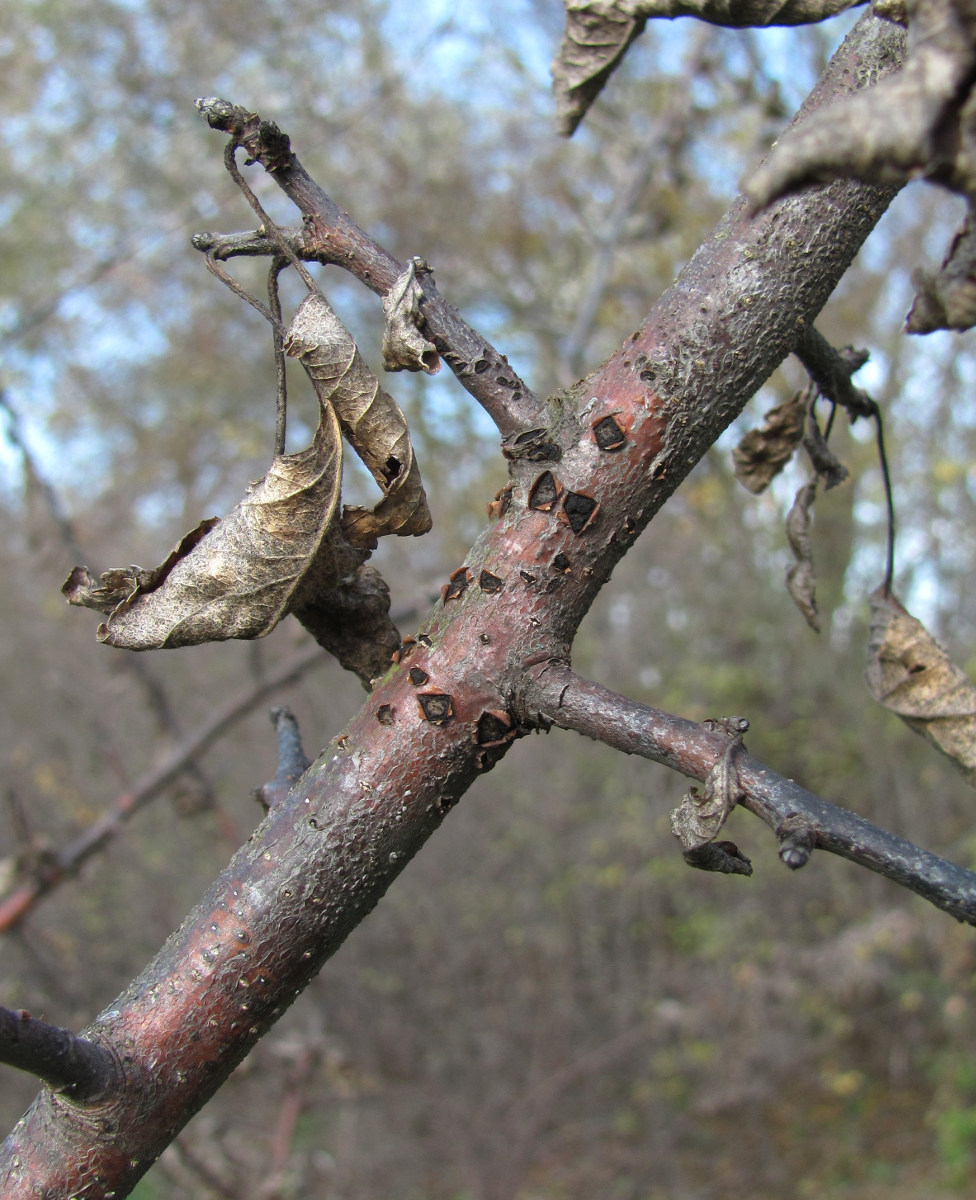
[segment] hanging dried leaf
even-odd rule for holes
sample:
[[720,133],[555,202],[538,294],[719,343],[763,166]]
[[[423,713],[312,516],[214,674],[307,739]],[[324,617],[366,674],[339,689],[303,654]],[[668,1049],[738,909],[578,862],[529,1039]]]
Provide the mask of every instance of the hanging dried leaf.
[[870,597],[871,623],[866,682],[872,697],[895,714],[952,761],[970,785],[976,787],[976,687],[920,622],[909,614],[895,598],[878,588]]
[[355,568],[364,556],[343,544],[334,525],[341,483],[341,440],[335,413],[324,406],[313,444],[298,454],[276,456],[266,477],[250,486],[242,502],[225,519],[204,522],[185,537],[159,569],[108,570],[94,585],[86,568],[75,568],[62,590],[70,603],[90,607],[109,615],[96,634],[102,643],[135,650],[178,647],[234,638],[255,638],[267,634],[294,605],[305,603],[316,591]]
[[917,293],[906,322],[906,332],[922,334],[939,329],[967,330],[976,325],[976,236],[973,229],[972,205],[966,218],[954,237],[940,269],[936,274],[920,268],[914,272],[912,277]]
[[805,448],[816,473],[824,482],[827,491],[848,479],[849,471],[831,451],[822,431],[811,413],[803,440]]
[[683,856],[688,865],[704,871],[749,876],[753,873],[752,863],[732,841],[723,840],[707,843],[692,850],[686,850]]
[[819,21],[860,3],[865,0],[565,0],[567,20],[562,42],[552,67],[559,131],[564,137],[572,134],[633,41],[641,34],[648,19],[692,16],[713,24],[738,27],[799,24]]
[[786,581],[787,590],[809,626],[819,634],[820,628],[815,593],[816,579],[813,566],[811,530],[811,513],[816,494],[817,483],[815,479],[797,492],[786,522],[786,532],[790,547],[797,561],[787,570]]
[[910,6],[909,39],[910,57],[899,73],[817,112],[787,135],[747,184],[745,191],[757,209],[804,184],[849,176],[872,182],[898,185],[918,176],[932,179],[963,194],[976,193],[976,131],[973,120],[972,74],[976,65],[976,12],[969,0],[915,0]]
[[382,340],[382,350],[385,369],[389,371],[406,370],[434,374],[440,369],[440,361],[435,346],[424,337],[421,330],[425,322],[420,307],[424,296],[423,289],[417,276],[419,271],[429,272],[430,268],[422,259],[413,258],[381,302],[387,321]]
[[[696,787],[691,787],[671,814],[672,833],[680,842],[687,858],[689,853],[694,854],[715,838],[725,823],[730,812],[743,794],[734,762],[734,756],[742,741],[742,732],[748,728],[748,721],[743,718],[732,717],[705,724],[720,725],[731,738],[727,748],[714,764],[705,782],[704,791],[700,793]],[[714,866],[703,866],[702,869],[721,869]],[[702,862],[694,861],[691,865],[702,866]]]
[[739,482],[753,494],[760,494],[789,461],[803,434],[806,406],[804,394],[800,393],[792,399],[769,410],[765,415],[762,429],[748,431],[733,451],[734,472]]
[[374,547],[378,537],[393,533],[400,536],[424,534],[431,528],[431,518],[404,416],[392,397],[384,391],[359,354],[354,341],[323,297],[314,293],[307,296],[299,308],[284,343],[287,354],[300,359],[313,382],[322,405],[334,407],[344,434],[384,492],[382,500],[371,510],[361,507],[345,507],[342,518],[343,533],[352,545]]

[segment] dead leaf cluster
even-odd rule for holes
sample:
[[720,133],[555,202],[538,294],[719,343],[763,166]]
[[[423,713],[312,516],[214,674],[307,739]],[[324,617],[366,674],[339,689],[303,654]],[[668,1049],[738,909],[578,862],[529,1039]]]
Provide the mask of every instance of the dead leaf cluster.
[[[319,598],[331,597],[327,607],[335,609],[334,593],[353,580],[377,538],[389,534],[424,534],[432,524],[404,416],[361,358],[353,340],[323,297],[313,292],[302,302],[284,342],[287,353],[303,361],[319,398],[320,421],[312,444],[299,453],[276,455],[266,476],[250,485],[243,499],[227,517],[206,520],[184,537],[159,568],[148,570],[137,567],[111,569],[94,580],[86,567],[75,567],[62,589],[69,602],[107,614],[96,635],[102,643],[133,650],[180,647],[233,638],[250,639],[267,635],[287,613],[314,611]],[[419,333],[414,273],[410,274],[389,305],[392,351],[405,365],[417,359],[428,370],[437,370],[436,355]],[[343,432],[382,488],[383,495],[377,506],[340,509]]]

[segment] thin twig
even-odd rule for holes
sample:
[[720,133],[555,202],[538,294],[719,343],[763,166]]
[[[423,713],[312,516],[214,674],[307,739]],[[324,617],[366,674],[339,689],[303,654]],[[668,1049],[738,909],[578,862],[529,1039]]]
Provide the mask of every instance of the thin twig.
[[[877,827],[852,812],[829,803],[740,751],[734,764],[744,798],[738,802],[779,833],[789,819],[800,819],[816,848],[840,855],[902,885],[964,922],[976,925],[976,875]],[[601,741],[622,751],[639,755],[704,782],[727,747],[727,739],[692,721],[641,704],[577,676],[569,668],[554,663],[537,670],[522,696],[528,715]]]
[[[233,145],[244,147],[252,161],[261,163],[306,218],[297,257],[343,267],[379,296],[385,296],[404,272],[404,266],[353,222],[306,172],[291,149],[288,138],[276,126],[243,108],[213,97],[196,101],[211,127],[230,134]],[[521,380],[504,357],[461,318],[460,314],[439,295],[431,275],[425,272],[423,310],[426,333],[467,391],[487,410],[504,439],[545,423],[546,405]],[[241,240],[241,235],[197,234],[192,244],[214,258],[273,251],[287,245],[294,251],[290,231],[282,231],[280,242],[270,243],[267,228],[254,235],[269,245],[269,251],[262,251],[260,240]]]
[[283,256],[275,256],[271,263],[268,279],[269,307],[275,319],[273,326],[273,349],[276,373],[276,414],[274,452],[276,457],[284,455],[286,442],[287,402],[287,387],[286,364],[283,333],[283,320],[277,280],[281,271],[288,262]]
[[266,211],[241,173],[236,162],[236,152],[239,147],[238,143],[231,141],[225,148],[224,157],[225,167],[255,213],[261,221],[264,231],[276,248],[295,268],[310,293],[318,293],[317,286],[296,252],[281,235],[276,224]]

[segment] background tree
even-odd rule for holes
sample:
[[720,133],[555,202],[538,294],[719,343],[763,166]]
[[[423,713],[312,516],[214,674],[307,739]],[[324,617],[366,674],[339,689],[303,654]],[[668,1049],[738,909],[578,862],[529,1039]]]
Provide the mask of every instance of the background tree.
[[[968,1001],[967,941],[937,915],[839,864],[783,881],[738,820],[735,835],[761,869],[752,883],[689,876],[674,853],[646,859],[682,789],[638,765],[555,736],[521,747],[478,786],[505,805],[460,808],[421,860],[289,1017],[252,1072],[234,1080],[188,1132],[182,1157],[163,1161],[186,1187],[240,1189],[277,1164],[274,1186],[357,1195],[409,1179],[421,1194],[514,1194],[522,1181],[584,1195],[612,1175],[623,1195],[666,1177],[674,1188],[720,1189],[735,1171],[794,1195],[800,1178],[865,1179],[886,1169],[906,1188],[966,1169],[968,1085],[956,1068],[927,1079],[960,1039]],[[170,196],[212,191],[213,138],[181,118],[186,96],[215,90],[211,78],[160,70],[161,55],[189,65],[205,45],[250,45],[252,31],[199,14],[175,23],[161,10],[112,42],[94,22],[32,33],[56,78],[15,92],[63,103],[47,137],[58,169],[44,187],[37,123],[20,134],[24,181],[34,184],[9,241],[23,256],[23,307],[11,308],[7,395],[29,422],[37,471],[26,477],[29,542],[7,522],[13,570],[3,585],[25,598],[10,627],[16,709],[20,807],[56,848],[105,803],[103,762],[115,763],[120,789],[153,753],[153,717],[132,711],[145,683],[106,661],[110,651],[78,644],[77,614],[58,640],[54,593],[66,560],[41,482],[53,478],[89,560],[105,562],[123,513],[134,560],[148,561],[203,512],[229,508],[245,480],[263,471],[272,381],[256,322],[199,282],[199,261],[172,255],[188,227],[241,225],[239,199],[228,189],[226,211],[174,222],[173,242],[106,268],[96,200],[125,202],[126,217],[103,220],[110,231],[145,216],[155,234],[166,204],[128,195],[122,121],[154,188],[169,177]],[[339,200],[404,258],[417,251],[433,260],[439,284],[544,392],[610,350],[641,316],[715,217],[752,150],[722,148],[727,134],[771,136],[768,113],[782,106],[759,36],[670,28],[580,130],[585,141],[538,151],[545,100],[537,84],[540,42],[525,16],[514,55],[479,81],[479,122],[431,103],[408,73],[399,90],[388,44],[403,35],[394,10],[308,17],[328,46],[299,40],[284,78],[323,48],[351,67],[330,119],[310,111],[308,134],[283,78],[265,87],[221,79],[219,89],[280,115],[308,167],[328,119],[362,132],[354,161],[336,129],[322,174]],[[918,840],[966,860],[967,801],[937,763],[919,768],[915,746],[864,707],[849,647],[858,645],[863,580],[879,577],[878,478],[870,471],[818,503],[818,554],[829,651],[806,647],[777,580],[784,564],[782,493],[757,503],[733,491],[724,458],[708,458],[622,564],[575,646],[577,670],[693,718],[743,710],[754,720],[749,749],[787,773]],[[145,846],[103,859],[91,891],[55,894],[7,950],[7,999],[76,1026],[116,992],[198,895],[227,852],[199,832],[222,813],[248,828],[247,791],[274,768],[218,747],[204,765],[217,784],[218,810],[200,806],[200,781],[182,786],[194,823],[147,811],[139,820]],[[918,226],[919,199],[890,217],[887,239],[824,318],[848,337],[850,313],[881,312],[869,386],[888,412],[902,529],[903,592],[924,597],[944,637],[964,646],[972,629],[961,587],[967,575],[967,417],[938,374],[966,379],[967,351],[880,345],[912,300],[906,277],[917,257],[897,250]],[[478,508],[505,479],[482,421],[438,387],[433,401],[407,406],[430,486],[436,535],[382,550],[400,612],[435,592],[481,524]],[[220,646],[147,664],[175,689],[188,668],[195,684],[176,692],[184,728],[193,729],[228,689],[267,668],[251,646]],[[792,1112],[818,1129],[839,1113],[852,1133],[829,1165],[800,1137],[783,1144],[791,1113],[778,1096],[745,1152],[721,1150],[745,1106],[769,1096],[806,1055],[808,1085]],[[48,230],[40,197],[68,228],[57,246],[73,279],[100,278],[33,326],[52,293],[30,263],[31,221]],[[54,30],[87,63],[108,43],[131,65],[144,44],[148,79],[117,69],[109,78],[155,104],[95,88],[68,99],[70,51]],[[338,729],[355,703],[333,676],[327,709],[316,688],[293,697],[308,735]],[[267,1118],[267,1099],[243,1111],[272,1071],[289,1097],[304,1088],[312,1116]],[[83,140],[95,129],[110,147],[119,187],[110,187]],[[218,380],[185,376],[213,342],[228,348]],[[639,92],[678,106],[676,118],[647,129]],[[370,299],[332,283],[328,290],[354,325]],[[680,46],[697,82],[653,75]],[[472,53],[446,28],[425,49],[449,46],[452,72]],[[680,128],[684,104],[687,134],[669,154],[655,154],[655,138]],[[924,770],[939,800],[920,812],[913,783]],[[871,1015],[881,1010],[901,1031],[898,1055]],[[931,423],[918,395],[945,394],[943,420]],[[939,535],[947,549],[936,578],[925,541]],[[748,1003],[716,1016],[731,982]],[[621,183],[614,193],[591,183],[609,164]],[[736,620],[720,585],[735,564]],[[28,588],[46,576],[45,622]],[[703,1168],[696,1139],[706,1135],[718,1158]],[[99,311],[112,314],[101,347],[92,335]],[[93,450],[114,469],[85,477]],[[89,691],[82,718],[68,672]],[[756,906],[759,895],[780,917],[774,929]],[[843,456],[867,460],[869,447],[854,441]],[[929,1147],[900,1170],[902,1148]],[[373,1128],[395,1130],[379,1154]],[[372,81],[359,107],[353,77]],[[53,460],[46,418],[63,448]],[[810,956],[790,950],[800,929]],[[119,362],[123,337],[139,354]],[[208,692],[196,681],[209,655]],[[669,798],[649,810],[648,789]],[[774,646],[771,626],[791,631]],[[465,213],[452,228],[443,209]]]

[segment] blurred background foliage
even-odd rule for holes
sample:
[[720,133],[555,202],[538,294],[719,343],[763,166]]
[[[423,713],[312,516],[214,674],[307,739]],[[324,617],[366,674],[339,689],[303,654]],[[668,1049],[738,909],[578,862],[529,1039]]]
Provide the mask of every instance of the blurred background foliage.
[[[397,256],[425,255],[447,294],[539,391],[569,383],[621,343],[678,271],[812,84],[850,19],[803,31],[726,32],[678,20],[647,31],[573,142],[555,139],[546,68],[562,24],[557,0],[505,0],[482,7],[396,0],[277,0],[189,5],[170,0],[10,0],[0,36],[0,249],[2,644],[6,808],[0,815],[0,896],[49,848],[64,845],[235,692],[252,687],[306,642],[296,624],[264,641],[133,658],[95,644],[92,614],[67,611],[57,589],[72,564],[154,563],[199,518],[228,510],[269,459],[274,415],[270,340],[261,318],[216,284],[188,242],[193,231],[254,227],[221,164],[222,141],[193,112],[196,95],[220,94],[282,124],[312,175]],[[740,814],[731,833],[757,865],[751,881],[688,872],[668,831],[682,779],[556,731],[521,743],[472,792],[379,908],[143,1182],[139,1198],[494,1200],[708,1200],[736,1196],[896,1199],[971,1194],[976,1158],[976,960],[970,931],[866,872],[819,855],[795,877],[781,867],[767,830]],[[824,633],[810,633],[781,586],[789,555],[782,526],[802,464],[756,499],[735,484],[728,453],[740,433],[804,382],[786,363],[629,553],[584,624],[574,653],[577,669],[624,693],[694,718],[747,713],[750,750],[787,776],[964,865],[976,865],[972,794],[891,716],[872,707],[861,682],[868,593],[883,576],[883,503],[871,430],[838,431],[851,481],[817,500],[815,543]],[[951,199],[914,187],[901,195],[822,316],[823,332],[872,351],[860,378],[884,407],[899,517],[898,591],[971,673],[975,670],[973,340],[962,335],[902,336],[913,266],[938,261],[958,214]],[[143,966],[260,816],[249,793],[275,771],[272,731],[260,709],[234,728],[0,946],[0,1001],[79,1028]],[[484,505],[506,477],[491,427],[447,375],[388,380],[412,420],[436,530],[377,552],[404,633],[411,630],[484,521]],[[328,660],[276,697],[295,709],[311,753],[341,729],[362,691]],[[379,304],[332,269],[321,284],[378,365]],[[35,1092],[31,1079],[4,1070],[0,1109],[10,1125]],[[290,445],[307,437],[312,398],[294,377]],[[295,220],[266,179],[253,180],[278,221]],[[257,292],[263,269],[240,261],[232,269]]]

